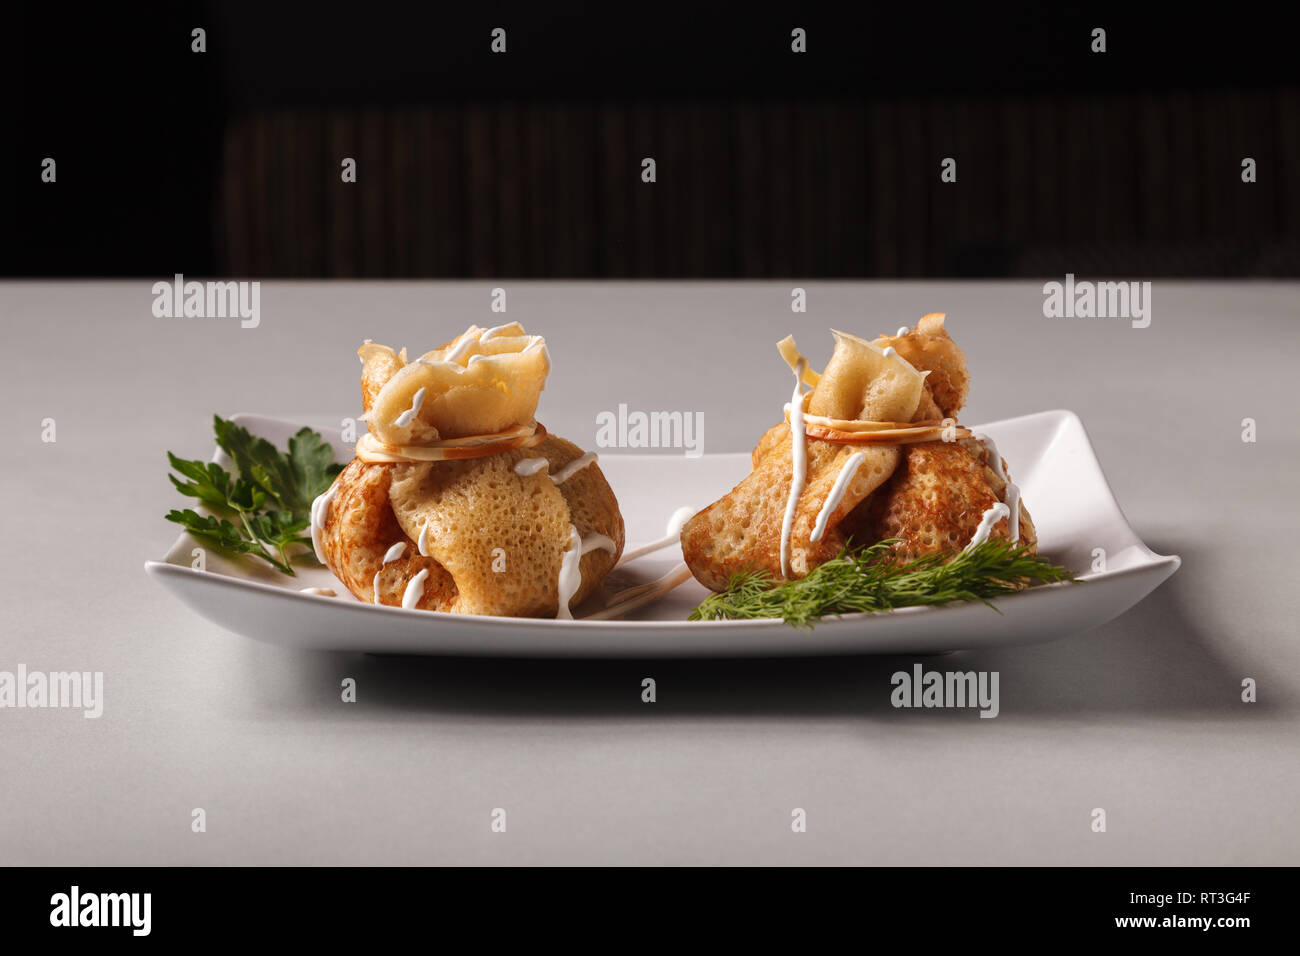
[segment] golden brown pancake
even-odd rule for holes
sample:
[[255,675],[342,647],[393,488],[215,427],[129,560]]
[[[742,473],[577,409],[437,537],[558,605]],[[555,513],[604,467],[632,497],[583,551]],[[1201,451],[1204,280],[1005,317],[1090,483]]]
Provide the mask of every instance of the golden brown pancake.
[[[969,390],[969,375],[964,354],[951,338],[945,327],[943,313],[933,313],[920,318],[916,328],[901,336],[881,335],[873,342],[880,347],[893,346],[901,357],[920,371],[926,373],[925,386],[932,407],[937,407],[941,414],[936,417],[955,417],[964,406]],[[923,408],[918,411],[916,420],[926,420],[937,416],[924,414]]]
[[[370,465],[354,458],[336,480],[334,498],[322,521],[322,548],[328,566],[339,580],[359,599],[374,603],[377,588],[380,603],[400,606],[407,583],[422,570],[429,569],[420,607],[427,609],[443,609],[458,593],[452,576],[433,560],[419,555],[415,541],[403,532],[390,505],[389,488],[393,465]],[[400,542],[406,545],[401,558],[384,564],[383,558],[391,546]]]
[[[340,475],[317,515],[322,555],[339,580],[360,600],[401,607],[409,584],[426,572],[409,606],[425,610],[484,615],[557,616],[561,566],[572,545],[571,526],[590,549],[579,558],[580,582],[568,605],[580,604],[617,563],[625,541],[624,524],[613,492],[594,460],[557,483],[551,477],[584,455],[577,445],[543,431],[534,444],[476,458],[385,462],[353,460]],[[488,333],[477,327],[408,365],[403,352],[368,343],[361,348],[363,403],[372,436],[383,436],[384,447],[436,447],[445,439],[461,439],[530,423],[550,364],[543,342],[514,323]],[[517,472],[514,466],[528,459],[544,459],[548,467]],[[393,561],[383,560],[400,543]]]
[[[880,490],[856,510],[840,525],[842,533],[858,544],[868,544],[892,538],[901,539],[892,548],[898,559],[911,560],[931,553],[960,550],[971,540],[986,510],[1005,497],[1005,482],[987,465],[989,453],[984,443],[968,439],[953,443],[929,442],[903,446],[903,460]],[[1036,552],[1037,538],[1032,520],[1022,500],[1019,513],[1019,543]],[[994,525],[989,537],[1008,538],[1008,518],[1002,518]],[[1003,459],[1004,474],[1010,474]]]
[[[692,517],[681,530],[684,559],[699,582],[714,590],[723,590],[732,574],[748,569],[762,570],[780,579],[780,546],[781,528],[791,481],[791,446],[788,425],[782,423],[765,435],[754,455],[767,448],[748,476],[728,494]],[[863,451],[868,457],[849,484],[839,510],[846,514],[891,476],[899,457],[898,446],[855,446],[808,441],[808,476],[793,527],[791,566],[797,577],[838,554],[846,542],[837,522],[832,522],[818,544],[809,540],[817,514],[844,462],[856,451]]]
[[[837,555],[848,542],[859,548],[890,538],[900,538],[894,549],[900,559],[960,550],[973,536],[987,508],[1006,497],[1005,483],[989,465],[989,452],[984,443],[971,439],[903,444],[846,444],[809,438],[805,438],[807,469],[790,536],[790,577],[797,578]],[[863,340],[836,332],[836,349],[824,373],[806,378],[816,383],[808,399],[808,413],[829,418],[913,422],[955,418],[968,396],[969,376],[963,354],[945,330],[943,314],[931,314],[901,336],[881,336],[868,346]],[[709,589],[722,590],[734,574],[755,568],[781,579],[781,530],[793,475],[790,425],[781,422],[762,436],[752,454],[752,472],[729,493],[697,514],[682,528],[683,555],[694,576]],[[810,540],[816,521],[845,463],[857,451],[865,455],[817,542]],[[1020,506],[1019,541],[1034,550],[1038,539],[1024,504]],[[1004,518],[994,525],[989,537],[1007,537],[1008,521]],[[887,362],[879,352],[891,345],[902,362]],[[907,370],[921,376],[919,389]]]

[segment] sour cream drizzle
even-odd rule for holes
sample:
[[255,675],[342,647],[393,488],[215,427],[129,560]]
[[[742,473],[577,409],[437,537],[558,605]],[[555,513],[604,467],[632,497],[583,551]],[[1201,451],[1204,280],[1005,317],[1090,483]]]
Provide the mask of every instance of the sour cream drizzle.
[[472,346],[481,342],[482,337],[480,333],[479,337],[466,336],[457,344],[453,350],[444,357],[443,362],[459,364],[460,359],[462,359]]
[[427,521],[421,528],[417,543],[417,548],[421,556],[428,556],[428,525]]
[[684,525],[695,513],[695,509],[683,506],[674,511],[667,524],[664,537],[630,551],[625,551],[619,561],[617,566],[621,566],[644,555],[669,547],[680,542],[681,532]]
[[896,333],[895,337],[902,337],[909,334],[909,328],[905,326],[899,328]]
[[529,458],[523,459],[516,463],[514,467],[514,471],[517,475],[524,476],[532,476],[545,469],[549,466],[549,461],[545,458]]
[[[597,454],[588,452],[572,461],[550,477],[554,484],[559,485],[566,481],[579,471],[597,460]],[[515,474],[522,476],[532,476],[548,468],[550,463],[545,457],[521,459],[514,467]]]
[[883,351],[883,355],[887,358],[897,357],[897,353],[893,346],[887,346]]
[[[478,362],[485,362],[500,358],[507,358],[516,353],[490,354],[476,354],[471,356],[463,366],[460,361],[474,344],[484,342],[505,330],[509,326],[500,326],[480,332],[477,337],[468,337],[463,339],[442,359],[419,357],[411,364],[422,364],[430,367],[450,369],[454,372],[463,373]],[[547,370],[550,366],[549,353],[546,348],[543,336],[530,334],[528,345],[519,354],[525,354],[539,348],[546,357]]]
[[814,528],[810,536],[812,542],[820,541],[826,529],[829,519],[840,503],[846,491],[847,486],[865,460],[865,452],[855,452],[845,463],[837,477],[817,517]]
[[1017,485],[1009,480],[1002,467],[1002,458],[994,440],[986,435],[979,435],[975,437],[984,444],[989,453],[990,463],[990,468],[1005,484],[1004,500],[1009,509],[1008,526],[1009,539],[1014,544],[1019,542],[1019,512],[1020,490]]
[[374,604],[378,605],[382,603],[379,594],[379,579],[381,571],[377,571],[372,581],[373,601]]
[[423,585],[428,576],[429,569],[425,567],[408,582],[403,594],[402,603],[402,609],[412,609],[416,607],[423,595]]
[[569,602],[577,592],[581,584],[580,560],[582,556],[594,550],[602,549],[613,553],[617,548],[612,539],[602,533],[592,533],[584,539],[579,535],[576,526],[570,525],[569,546],[563,556],[557,583],[559,603],[556,619],[573,620]]
[[383,556],[382,563],[386,564],[393,561],[397,560],[403,556],[407,547],[406,543],[399,541],[390,547]]
[[459,362],[470,348],[491,338],[503,330],[507,326],[498,326],[480,332],[478,336],[464,336],[448,354],[441,359],[430,359],[421,357],[415,361],[433,367],[441,366],[458,368],[462,370],[470,365],[474,364],[476,360],[486,360],[490,356],[480,355],[471,356],[464,367]]
[[310,511],[310,524],[313,547],[316,558],[322,564],[326,564],[323,548],[322,537],[324,519],[332,502],[336,487],[332,485],[329,489],[313,500]]
[[790,570],[791,534],[799,500],[806,480],[806,443],[803,406],[802,378],[807,368],[807,360],[801,356],[794,367],[795,384],[790,405],[790,420],[792,464],[791,485],[782,524],[780,546],[780,561],[782,576],[788,579]]
[[587,452],[564,467],[558,472],[551,475],[552,480],[557,486],[567,480],[583,468],[597,460],[596,454],[592,452]]
[[993,526],[1000,520],[1009,516],[1010,510],[1007,505],[1002,502],[998,502],[985,511],[977,528],[970,541],[963,550],[966,552],[970,551],[987,540]]
[[406,427],[410,425],[422,406],[425,395],[425,388],[421,387],[414,394],[411,407],[402,413],[395,419],[394,424],[399,427]]

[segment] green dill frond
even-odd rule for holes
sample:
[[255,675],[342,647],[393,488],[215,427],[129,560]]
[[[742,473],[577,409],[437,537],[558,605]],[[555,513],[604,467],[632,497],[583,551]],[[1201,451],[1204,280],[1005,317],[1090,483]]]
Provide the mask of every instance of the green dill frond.
[[967,551],[930,555],[903,564],[894,558],[891,539],[858,550],[848,545],[837,557],[817,567],[804,578],[779,582],[766,572],[749,571],[734,575],[725,590],[706,598],[689,616],[694,621],[779,618],[796,627],[809,627],[825,616],[853,613],[876,613],[903,607],[936,605],[959,601],[979,600],[992,607],[991,598],[1017,591],[1033,583],[1075,582],[1074,574],[1004,539],[991,539]]

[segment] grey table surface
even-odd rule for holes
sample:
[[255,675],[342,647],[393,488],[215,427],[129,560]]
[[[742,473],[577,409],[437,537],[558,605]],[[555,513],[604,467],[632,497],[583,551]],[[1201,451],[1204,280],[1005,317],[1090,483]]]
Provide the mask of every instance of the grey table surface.
[[[65,710],[0,709],[0,864],[527,864],[532,863],[1299,864],[1300,655],[1295,562],[1300,421],[1290,406],[1300,355],[1300,284],[1155,281],[1150,328],[1115,319],[1045,319],[1042,282],[262,283],[260,326],[243,330],[235,320],[154,318],[150,281],[0,284],[5,351],[4,600],[0,668],[103,671],[103,717]],[[498,324],[488,305],[495,286],[507,289],[507,318],[547,335],[555,366],[541,408],[551,430],[591,446],[598,409],[703,410],[706,453],[747,450],[773,419],[790,386],[772,344],[790,330],[818,363],[830,353],[829,326],[872,335],[942,310],[973,371],[969,424],[1062,406],[1081,415],[1127,517],[1154,550],[1183,556],[1183,569],[1139,606],[1100,630],[1053,643],[934,659],[1001,673],[1001,715],[891,709],[889,678],[908,658],[619,662],[396,659],[290,651],[232,635],[194,616],[143,574],[142,562],[167,550],[176,530],[160,516],[179,500],[167,481],[164,450],[206,458],[212,412],[264,411],[327,425],[358,411],[356,346],[363,337],[424,351],[473,323]],[[358,702],[339,701],[344,676],[358,679]],[[792,314],[790,289],[807,289],[808,312]],[[1240,701],[1242,678],[1258,681],[1258,703]],[[658,702],[641,702],[642,677],[657,679]],[[807,811],[807,833],[791,832],[794,807]],[[43,419],[56,419],[57,442],[41,442]],[[205,809],[207,832],[191,832],[192,809]],[[496,807],[508,812],[506,833],[489,828]],[[1095,807],[1107,810],[1106,833],[1090,829]],[[1257,442],[1240,440],[1246,417],[1257,420]]]

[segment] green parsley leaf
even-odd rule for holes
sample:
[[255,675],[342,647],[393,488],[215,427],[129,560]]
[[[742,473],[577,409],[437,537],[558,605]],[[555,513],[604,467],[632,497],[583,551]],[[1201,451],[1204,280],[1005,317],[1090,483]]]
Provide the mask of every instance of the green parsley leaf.
[[190,509],[170,511],[165,517],[231,553],[256,555],[286,574],[293,575],[292,562],[312,546],[310,534],[301,533],[309,527],[311,502],[328,489],[343,466],[333,462],[333,449],[316,432],[304,427],[289,440],[288,454],[278,451],[272,443],[227,420],[214,416],[215,440],[234,463],[236,471],[233,475],[219,464],[181,459],[168,451],[170,467],[181,476],[168,475],[179,493],[195,499],[217,514],[203,516]]

